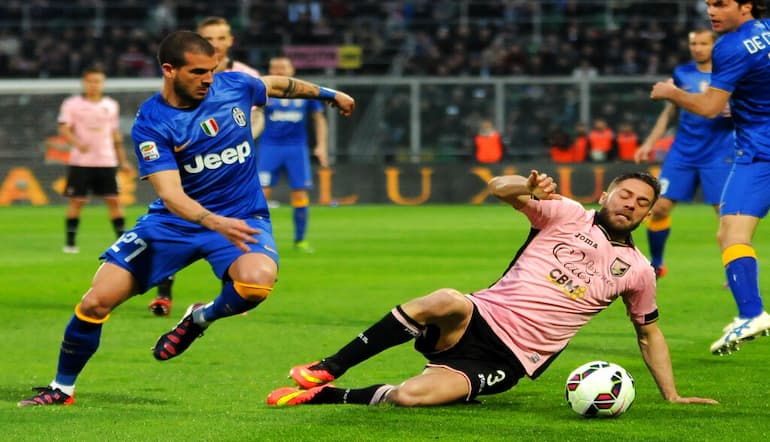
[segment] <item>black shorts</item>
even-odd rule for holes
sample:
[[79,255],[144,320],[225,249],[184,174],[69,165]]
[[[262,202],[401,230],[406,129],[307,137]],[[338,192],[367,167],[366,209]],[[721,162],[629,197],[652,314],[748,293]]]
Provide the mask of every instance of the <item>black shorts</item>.
[[64,193],[64,197],[84,197],[88,196],[89,192],[96,196],[111,196],[118,195],[117,172],[117,167],[91,167],[69,166],[68,171],[67,184]]
[[515,356],[494,333],[486,322],[481,316],[474,305],[471,319],[465,332],[456,345],[449,349],[438,352],[431,351],[437,339],[438,329],[430,326],[415,342],[415,348],[422,353],[429,361],[426,366],[443,367],[459,373],[465,377],[470,387],[470,392],[465,400],[470,401],[479,395],[487,395],[501,393],[510,389],[517,384],[519,380],[526,375],[524,368]]

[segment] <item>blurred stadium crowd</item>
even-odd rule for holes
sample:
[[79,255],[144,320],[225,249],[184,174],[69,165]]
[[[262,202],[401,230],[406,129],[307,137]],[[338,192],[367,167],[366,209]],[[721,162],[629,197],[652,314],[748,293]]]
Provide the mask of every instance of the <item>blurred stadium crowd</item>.
[[170,30],[195,28],[197,20],[214,14],[230,19],[236,39],[234,57],[263,70],[269,56],[280,53],[284,45],[323,44],[334,45],[351,44],[363,47],[363,65],[349,74],[433,75],[446,76],[547,75],[667,75],[675,65],[689,59],[685,36],[688,30],[702,23],[702,0],[649,1],[547,0],[540,1],[508,0],[328,0],[306,1],[276,0],[220,0],[212,3],[193,0],[69,0],[6,0],[0,3],[0,78],[46,78],[77,77],[84,66],[100,60],[111,77],[150,77],[158,75],[154,57],[159,39]]

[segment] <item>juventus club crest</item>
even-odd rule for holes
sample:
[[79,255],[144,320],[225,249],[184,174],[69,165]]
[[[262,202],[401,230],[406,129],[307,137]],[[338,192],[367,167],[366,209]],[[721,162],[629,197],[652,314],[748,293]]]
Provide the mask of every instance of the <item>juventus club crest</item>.
[[234,120],[238,126],[243,127],[245,127],[247,123],[246,116],[243,110],[242,110],[237,106],[232,109],[232,116]]
[[615,258],[610,267],[611,274],[615,277],[620,277],[624,275],[628,270],[630,268],[630,264],[626,263],[626,262],[619,258]]

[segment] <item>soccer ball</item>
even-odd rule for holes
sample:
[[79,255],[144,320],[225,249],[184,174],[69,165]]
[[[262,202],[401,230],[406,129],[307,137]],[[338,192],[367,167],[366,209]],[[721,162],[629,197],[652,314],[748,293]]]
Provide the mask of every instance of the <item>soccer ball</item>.
[[575,412],[585,417],[615,417],[625,412],[635,399],[635,387],[633,378],[625,369],[616,364],[604,361],[593,361],[582,365],[570,373],[567,379],[565,391],[568,404]]

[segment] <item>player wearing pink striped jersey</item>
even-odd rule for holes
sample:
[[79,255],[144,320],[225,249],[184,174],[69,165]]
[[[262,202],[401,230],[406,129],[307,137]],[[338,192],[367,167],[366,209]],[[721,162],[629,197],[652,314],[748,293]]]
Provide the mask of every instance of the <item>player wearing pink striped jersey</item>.
[[[334,354],[320,361],[291,368],[290,375],[299,386],[279,388],[268,396],[268,404],[277,406],[307,404],[342,403],[367,404],[390,403],[403,406],[425,406],[471,401],[478,396],[509,391],[524,375],[534,379],[542,373],[584,324],[618,298],[622,298],[635,329],[641,354],[664,399],[679,403],[716,403],[714,399],[680,396],[676,388],[667,343],[657,325],[658,311],[655,299],[655,276],[651,265],[633,244],[631,233],[649,214],[660,193],[660,186],[655,178],[645,173],[628,173],[615,179],[601,197],[599,210],[587,210],[575,202],[555,194],[556,185],[550,176],[533,171],[528,177],[512,176],[494,177],[489,183],[490,192],[523,213],[533,226],[530,235],[500,279],[488,288],[466,295],[453,289],[445,288],[401,304]],[[387,349],[412,340],[428,361],[422,373],[397,385],[380,384],[358,389],[343,389],[328,384],[357,364]]]
[[119,128],[119,104],[113,99],[104,95],[105,73],[101,67],[93,66],[84,70],[82,76],[82,94],[70,97],[63,101],[58,117],[59,133],[73,147],[68,164],[68,175],[64,195],[69,201],[66,213],[66,240],[63,253],[79,253],[76,242],[81,210],[87,201],[89,192],[104,199],[115,234],[121,236],[125,228],[124,212],[119,200],[116,174],[119,167],[128,173],[133,170],[126,159],[122,135]]

